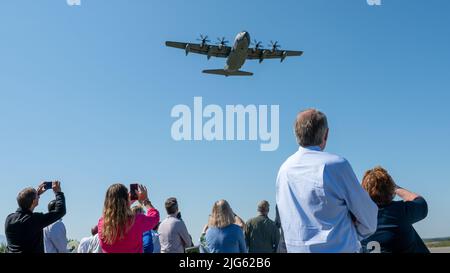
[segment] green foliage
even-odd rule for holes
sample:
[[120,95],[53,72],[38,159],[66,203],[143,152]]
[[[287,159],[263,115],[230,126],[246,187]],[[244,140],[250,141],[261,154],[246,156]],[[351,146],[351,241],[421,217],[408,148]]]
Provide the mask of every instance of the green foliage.
[[6,253],[6,248],[7,250],[6,245],[6,244],[0,244],[0,253]]
[[78,241],[73,239],[69,239],[68,241],[68,245],[67,247],[70,252],[76,252],[76,251],[78,247],[79,243]]
[[197,247],[193,247],[186,249],[186,253],[189,254],[200,253],[200,251],[199,246],[195,246]]

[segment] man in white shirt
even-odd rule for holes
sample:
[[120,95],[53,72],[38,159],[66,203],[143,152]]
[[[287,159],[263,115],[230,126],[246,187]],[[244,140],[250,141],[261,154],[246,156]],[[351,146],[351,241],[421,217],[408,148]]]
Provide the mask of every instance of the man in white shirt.
[[77,250],[77,253],[102,253],[98,236],[98,226],[94,226],[91,230],[91,232],[92,236],[84,238],[81,240]]
[[[66,235],[66,229],[64,224],[61,219],[56,222],[44,228],[44,245],[45,253],[68,253],[67,245],[68,241]],[[52,200],[48,205],[48,211],[50,212],[56,210],[56,200]]]
[[287,250],[291,253],[335,253],[344,252],[351,253],[360,252],[361,246],[360,241],[376,232],[378,208],[361,186],[348,161],[341,157],[323,151],[327,143],[329,130],[326,115],[314,109],[310,109],[298,114],[295,129],[300,149],[281,166],[276,183],[276,198]]
[[159,237],[160,241],[161,253],[184,253],[185,249],[192,246],[192,241],[191,237],[188,232],[187,228],[184,222],[181,218],[181,215],[178,209],[178,204],[176,198],[168,198],[165,203],[166,210],[168,215],[166,219],[162,221],[158,229]]

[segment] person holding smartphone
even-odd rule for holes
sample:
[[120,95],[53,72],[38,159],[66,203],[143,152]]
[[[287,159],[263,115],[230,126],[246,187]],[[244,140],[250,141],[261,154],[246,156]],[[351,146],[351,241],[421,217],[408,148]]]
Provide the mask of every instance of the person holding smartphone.
[[54,210],[45,213],[38,213],[34,212],[35,208],[39,205],[39,199],[42,194],[48,190],[49,182],[45,182],[39,185],[37,189],[31,188],[27,188],[21,191],[17,196],[18,210],[7,217],[5,223],[5,231],[7,239],[7,251],[10,253],[44,253],[44,238],[43,229],[61,219],[66,213],[66,209],[65,198],[60,185],[60,181],[55,181],[50,184],[55,196],[55,203]]
[[147,213],[135,215],[130,207],[133,200],[132,195],[124,184],[114,184],[108,188],[104,203],[103,213],[98,223],[98,232],[100,241],[100,245],[103,253],[143,253],[143,234],[148,231],[152,230],[159,222],[160,218],[159,213],[153,206],[148,197],[147,188],[142,185],[138,185],[138,190],[134,191],[140,204],[145,207]]

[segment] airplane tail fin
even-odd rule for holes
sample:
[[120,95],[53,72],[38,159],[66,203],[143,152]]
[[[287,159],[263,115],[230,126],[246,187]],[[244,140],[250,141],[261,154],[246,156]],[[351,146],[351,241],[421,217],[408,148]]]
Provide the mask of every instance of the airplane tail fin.
[[243,71],[227,71],[223,69],[215,69],[213,70],[203,70],[203,73],[209,74],[222,75],[227,77],[230,76],[252,76],[253,74],[254,73]]

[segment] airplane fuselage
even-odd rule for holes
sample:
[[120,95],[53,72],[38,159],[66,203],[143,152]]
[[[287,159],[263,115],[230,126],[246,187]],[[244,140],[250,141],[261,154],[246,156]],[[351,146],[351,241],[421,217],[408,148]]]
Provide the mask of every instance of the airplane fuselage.
[[232,72],[237,71],[243,66],[246,60],[248,53],[248,49],[250,45],[251,41],[249,33],[244,31],[240,33],[236,36],[234,44],[228,57],[227,60],[224,70]]

